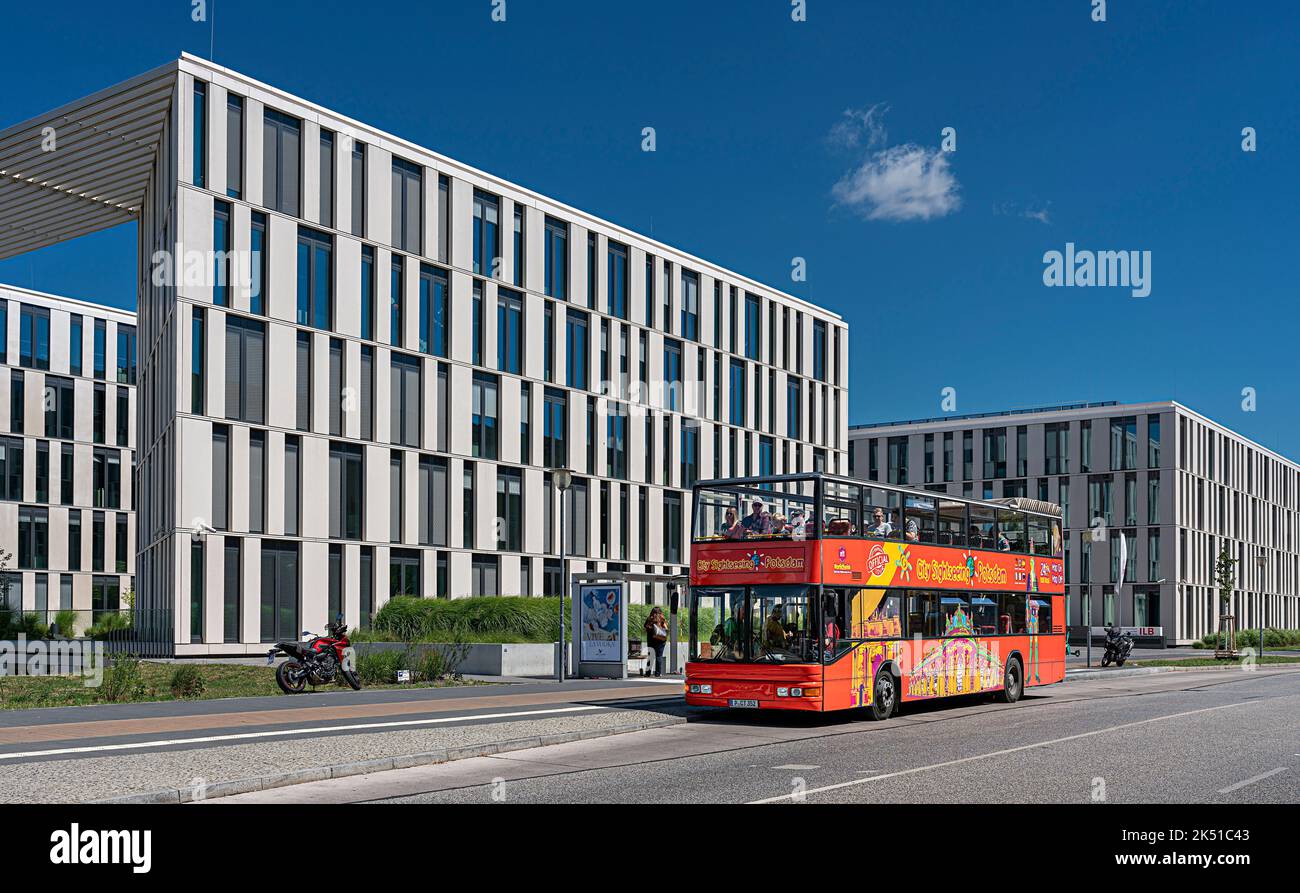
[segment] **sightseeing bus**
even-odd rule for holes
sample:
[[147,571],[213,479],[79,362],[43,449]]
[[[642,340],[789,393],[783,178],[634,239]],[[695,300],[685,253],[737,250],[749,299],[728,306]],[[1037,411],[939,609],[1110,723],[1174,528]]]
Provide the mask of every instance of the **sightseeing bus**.
[[1059,505],[1026,499],[977,500],[818,473],[703,481],[693,488],[693,532],[690,560],[690,649],[685,682],[687,704],[725,707],[825,711],[865,707],[875,719],[888,719],[901,703],[988,692],[1009,703],[1019,700],[1025,688],[1064,681],[1065,669],[1064,559]]

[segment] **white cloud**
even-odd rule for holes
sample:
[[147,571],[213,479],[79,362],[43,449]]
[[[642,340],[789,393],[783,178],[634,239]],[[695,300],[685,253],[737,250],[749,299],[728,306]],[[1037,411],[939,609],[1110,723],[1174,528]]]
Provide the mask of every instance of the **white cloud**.
[[960,207],[959,185],[950,168],[948,156],[939,149],[907,144],[876,151],[832,187],[832,194],[838,203],[856,210],[868,219],[897,221],[928,220],[949,215]]
[[1040,206],[1032,205],[1021,205],[1016,202],[1003,202],[993,206],[994,216],[1016,216],[1024,219],[1035,220],[1046,225],[1051,225],[1050,201]]
[[882,102],[863,109],[848,109],[844,111],[841,119],[831,129],[827,138],[831,145],[846,149],[857,148],[861,146],[869,149],[884,144],[887,134],[883,124],[884,115],[888,112],[889,106]]

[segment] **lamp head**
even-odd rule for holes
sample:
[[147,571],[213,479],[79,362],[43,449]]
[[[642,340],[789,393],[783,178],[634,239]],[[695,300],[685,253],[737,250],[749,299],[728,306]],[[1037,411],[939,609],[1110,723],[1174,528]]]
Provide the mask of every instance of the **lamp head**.
[[569,469],[564,468],[549,469],[554,484],[560,492],[564,492],[571,486],[573,475]]

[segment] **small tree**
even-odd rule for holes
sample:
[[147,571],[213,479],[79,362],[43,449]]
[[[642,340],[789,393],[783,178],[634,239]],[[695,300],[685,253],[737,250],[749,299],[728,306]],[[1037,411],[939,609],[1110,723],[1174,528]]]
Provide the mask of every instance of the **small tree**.
[[7,635],[10,616],[10,600],[12,581],[8,571],[14,557],[12,553],[0,548],[0,635]]
[[[1238,559],[1232,557],[1226,544],[1221,550],[1216,561],[1215,570],[1215,579],[1220,595],[1220,617],[1227,614],[1231,598],[1237,582],[1236,567]],[[1220,621],[1218,637],[1222,635],[1222,625]],[[1221,642],[1221,637],[1216,640]]]

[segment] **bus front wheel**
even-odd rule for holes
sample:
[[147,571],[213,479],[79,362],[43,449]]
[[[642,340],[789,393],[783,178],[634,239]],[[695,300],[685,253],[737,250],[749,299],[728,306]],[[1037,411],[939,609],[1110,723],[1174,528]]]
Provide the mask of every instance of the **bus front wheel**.
[[873,689],[873,698],[869,708],[872,719],[878,721],[886,720],[891,717],[897,708],[898,696],[898,688],[897,681],[892,673],[887,667],[877,673]]
[[1011,658],[1006,664],[1004,675],[1004,685],[998,696],[1000,701],[1004,703],[1014,703],[1020,699],[1023,687],[1023,674],[1021,664],[1018,658]]

